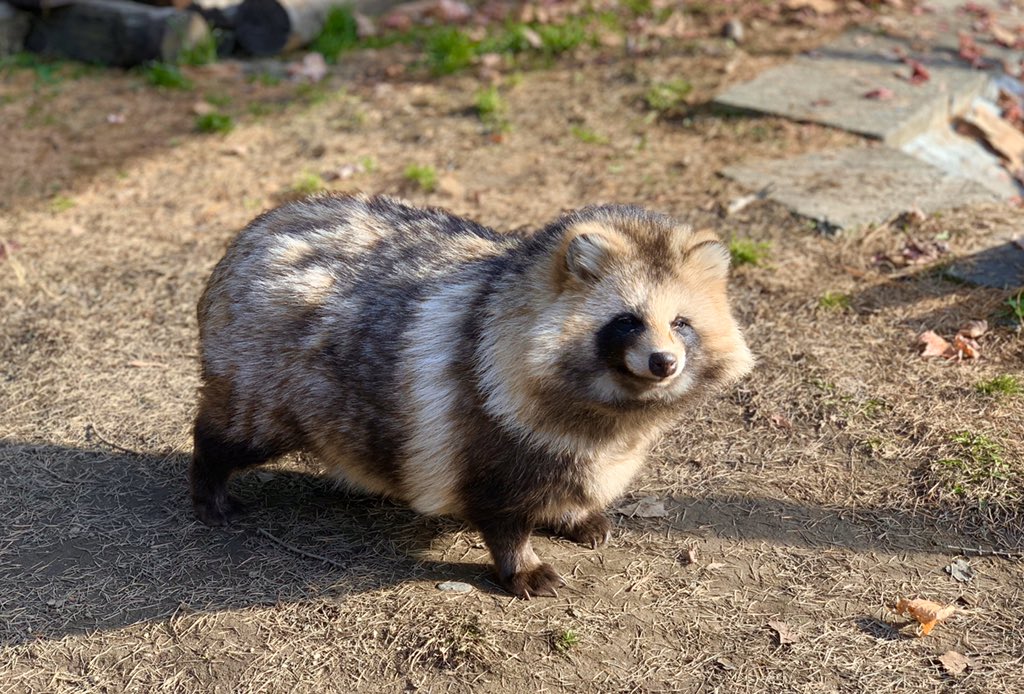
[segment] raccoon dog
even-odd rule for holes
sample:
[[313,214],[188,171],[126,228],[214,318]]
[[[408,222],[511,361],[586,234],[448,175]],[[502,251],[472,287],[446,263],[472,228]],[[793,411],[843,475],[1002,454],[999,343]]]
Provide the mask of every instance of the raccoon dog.
[[483,534],[501,586],[521,597],[552,595],[564,582],[552,566],[539,560],[530,543],[531,531],[542,526],[594,548],[608,541],[611,526],[602,509],[624,491],[656,437],[677,419],[688,401],[749,372],[753,360],[728,305],[726,288],[730,255],[710,232],[694,232],[668,217],[631,206],[590,207],[567,215],[526,238],[507,237],[438,209],[416,209],[394,199],[322,196],[288,204],[260,216],[238,235],[214,270],[198,306],[203,382],[195,426],[191,481],[195,514],[210,526],[226,524],[239,507],[226,488],[230,474],[300,448],[314,453],[334,476],[354,488],[391,497],[424,514],[449,514],[467,520]]

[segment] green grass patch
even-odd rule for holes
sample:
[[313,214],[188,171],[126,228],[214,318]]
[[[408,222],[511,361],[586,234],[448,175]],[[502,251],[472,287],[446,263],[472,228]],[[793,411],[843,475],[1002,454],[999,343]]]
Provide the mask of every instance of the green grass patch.
[[218,92],[211,92],[204,94],[203,99],[210,104],[219,108],[224,108],[228,106],[232,103],[232,99],[230,95]]
[[[54,86],[63,81],[63,69],[65,65],[64,61],[46,58],[37,54],[28,52],[20,52],[0,59],[0,74],[4,74],[19,70],[30,71],[34,73],[34,78],[37,86]],[[82,75],[89,72],[88,66],[82,65]]]
[[230,115],[217,112],[197,116],[195,126],[197,131],[208,134],[219,133],[223,134],[231,131],[234,127],[234,121]]
[[216,33],[212,32],[207,36],[193,46],[182,51],[178,57],[178,63],[183,65],[198,66],[207,65],[216,62],[218,58]]
[[980,382],[975,386],[977,391],[985,395],[1012,396],[1021,395],[1024,391],[1024,386],[1019,379],[1011,375],[1001,375],[991,379]]
[[474,108],[481,121],[491,132],[504,132],[510,129],[510,124],[506,117],[507,111],[507,105],[496,85],[476,92],[474,103]]
[[293,194],[301,196],[310,195],[325,190],[326,185],[321,176],[311,172],[305,172],[294,181],[289,190]]
[[733,266],[737,267],[747,265],[760,266],[770,257],[771,245],[769,242],[760,242],[747,239],[734,239],[729,242],[729,250]]
[[361,168],[362,172],[371,173],[378,170],[379,166],[375,158],[368,155],[358,157],[357,162],[358,166]]
[[571,126],[571,134],[580,141],[587,144],[606,145],[610,142],[609,138],[583,126]]
[[1024,289],[1015,295],[1008,298],[1006,302],[1009,312],[1010,318],[1016,321],[1019,327],[1024,327]]
[[678,111],[686,106],[686,100],[693,89],[693,84],[684,79],[676,79],[668,82],[657,82],[650,86],[644,96],[644,100],[650,109],[662,114]]
[[51,199],[50,204],[50,209],[52,213],[57,214],[70,210],[76,206],[76,201],[68,197],[58,195]]
[[478,43],[462,30],[451,27],[444,27],[429,35],[426,46],[427,62],[433,73],[439,75],[452,74],[470,66],[477,54]]
[[346,6],[331,8],[328,13],[322,31],[309,47],[314,51],[321,53],[328,62],[336,62],[340,54],[353,49],[359,46],[358,26],[351,8]]
[[944,489],[955,496],[984,505],[991,503],[1014,503],[1024,500],[1024,475],[1020,463],[1012,464],[1006,459],[1002,445],[988,436],[964,430],[949,439],[954,448],[952,455],[937,461],[933,468],[940,479]]
[[582,639],[576,631],[567,628],[553,632],[551,636],[552,647],[560,653],[566,653],[579,645]]
[[844,311],[850,308],[851,302],[851,298],[847,293],[828,291],[819,298],[818,303],[819,308],[829,311]]
[[438,176],[436,170],[433,166],[427,165],[410,164],[404,171],[404,177],[409,181],[414,183],[422,190],[426,192],[431,192],[436,189]]
[[158,62],[148,64],[144,69],[144,73],[147,81],[152,85],[160,88],[189,90],[193,88],[193,83],[181,71],[176,65]]

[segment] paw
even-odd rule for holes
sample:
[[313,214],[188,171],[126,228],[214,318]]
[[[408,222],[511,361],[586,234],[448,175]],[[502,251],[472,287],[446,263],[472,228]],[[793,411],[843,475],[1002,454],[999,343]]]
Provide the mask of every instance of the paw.
[[577,522],[558,529],[558,534],[570,540],[593,549],[606,545],[611,536],[611,523],[603,513],[594,512]]
[[528,599],[541,596],[557,597],[557,588],[565,586],[566,583],[550,564],[542,563],[532,569],[518,572],[501,581],[503,587],[513,594],[521,598]]
[[225,494],[201,498],[193,498],[193,504],[194,512],[198,519],[209,527],[223,527],[229,525],[246,511],[245,505],[233,496]]

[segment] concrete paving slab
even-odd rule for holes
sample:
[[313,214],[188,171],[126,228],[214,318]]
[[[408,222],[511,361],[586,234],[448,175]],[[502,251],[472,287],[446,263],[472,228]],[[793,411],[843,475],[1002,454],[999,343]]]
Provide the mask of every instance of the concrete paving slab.
[[769,181],[773,185],[767,195],[802,215],[845,230],[883,222],[914,207],[931,212],[974,204],[997,202],[999,197],[970,179],[953,175],[898,150],[885,147],[866,147],[814,153],[788,159],[748,162],[727,168],[723,173],[746,187],[762,190]]
[[[950,51],[914,51],[907,41],[856,31],[848,33],[817,51],[765,72],[750,82],[733,86],[715,99],[715,104],[783,116],[797,120],[822,123],[877,139],[892,146],[899,146],[963,110],[974,98],[983,92],[989,80],[988,74],[973,70]],[[898,52],[919,60],[930,70],[930,80],[912,85],[907,78],[911,68],[897,59]],[[868,99],[865,95],[875,89],[889,90],[893,97],[883,100]]]
[[1011,289],[1024,288],[1024,245],[1024,236],[1021,241],[1008,241],[988,248],[957,261],[947,268],[947,274],[959,280],[973,284],[1001,289]]

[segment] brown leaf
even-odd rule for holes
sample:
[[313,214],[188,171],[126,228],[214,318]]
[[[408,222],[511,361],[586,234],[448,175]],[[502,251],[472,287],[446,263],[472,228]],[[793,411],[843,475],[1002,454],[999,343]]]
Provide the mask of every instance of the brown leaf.
[[956,355],[951,344],[943,338],[933,331],[929,330],[918,336],[918,342],[924,345],[921,356],[925,358],[940,357],[950,357]]
[[894,96],[894,92],[890,89],[883,87],[879,88],[873,89],[863,94],[864,98],[875,100],[883,101],[892,99]]
[[964,116],[963,120],[980,131],[989,145],[1007,161],[1008,168],[1012,172],[1020,171],[1024,166],[1024,134],[1009,123],[985,108],[975,107]]
[[961,359],[978,359],[981,355],[980,345],[974,340],[958,333],[954,338],[953,345],[953,349],[955,353],[955,357]]
[[949,618],[957,610],[953,604],[945,606],[929,600],[919,598],[910,600],[899,598],[894,609],[897,613],[909,616],[916,620],[921,626],[921,632],[922,636],[928,635],[935,625]]
[[781,621],[769,621],[768,626],[775,631],[779,645],[783,645],[795,643],[800,640],[800,635],[793,630],[789,625]]
[[959,652],[950,650],[937,658],[947,672],[952,675],[959,675],[972,665],[970,659]]
[[908,80],[911,84],[918,85],[930,80],[930,73],[926,67],[920,62],[909,58],[904,61],[911,67],[911,74]]
[[989,329],[988,321],[981,319],[983,320],[972,320],[967,322],[959,329],[958,334],[965,337],[975,339],[980,337],[986,333]]
[[1018,39],[1015,33],[997,24],[992,24],[990,28],[990,33],[993,39],[999,44],[1005,47],[1012,48],[1016,46]]
[[808,9],[819,15],[827,15],[834,14],[838,8],[837,3],[833,0],[785,0],[784,6],[787,10],[796,11]]

